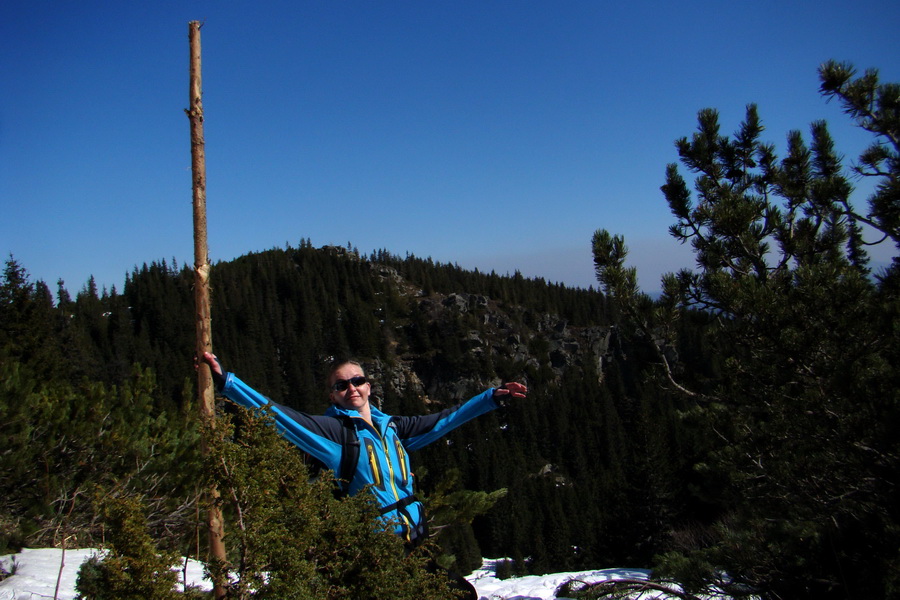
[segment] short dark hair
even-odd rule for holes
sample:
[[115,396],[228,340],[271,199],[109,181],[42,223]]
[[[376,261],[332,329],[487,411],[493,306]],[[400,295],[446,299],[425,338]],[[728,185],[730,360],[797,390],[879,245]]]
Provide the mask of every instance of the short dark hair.
[[360,368],[365,375],[365,369],[359,360],[352,358],[337,358],[332,360],[328,368],[326,378],[326,384],[330,390],[330,386],[334,383],[331,381],[335,372],[343,366],[347,364],[351,364]]

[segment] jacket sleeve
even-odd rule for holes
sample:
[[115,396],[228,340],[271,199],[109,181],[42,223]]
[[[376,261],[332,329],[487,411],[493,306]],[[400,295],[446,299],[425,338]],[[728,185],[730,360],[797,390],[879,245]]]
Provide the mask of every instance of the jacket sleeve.
[[330,469],[335,470],[339,468],[342,455],[343,425],[333,417],[309,415],[271,401],[246,384],[232,373],[228,373],[222,392],[225,397],[246,408],[253,409],[268,408],[275,420],[276,427],[282,436],[297,447],[320,460]]
[[499,406],[493,396],[494,389],[492,388],[459,405],[433,414],[421,416],[393,417],[392,422],[396,425],[398,434],[403,441],[404,446],[411,451],[417,450],[438,439],[459,426],[477,417],[493,410]]

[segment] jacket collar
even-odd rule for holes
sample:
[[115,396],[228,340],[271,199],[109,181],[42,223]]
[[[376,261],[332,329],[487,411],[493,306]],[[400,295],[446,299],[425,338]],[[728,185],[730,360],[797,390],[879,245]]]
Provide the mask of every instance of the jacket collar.
[[[332,403],[326,410],[324,414],[333,417],[344,416],[352,418],[362,418],[359,412],[355,410],[346,409],[337,405]],[[370,403],[370,412],[373,423],[377,424],[379,430],[383,431],[391,417],[382,412]]]

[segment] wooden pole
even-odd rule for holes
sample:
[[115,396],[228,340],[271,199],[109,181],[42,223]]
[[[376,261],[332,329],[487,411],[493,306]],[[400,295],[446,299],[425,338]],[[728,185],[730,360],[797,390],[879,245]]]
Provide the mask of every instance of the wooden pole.
[[[212,351],[209,288],[210,266],[208,256],[206,206],[205,144],[203,130],[203,119],[201,69],[200,23],[192,20],[189,24],[190,64],[189,108],[187,112],[190,122],[192,169],[194,248],[194,292],[195,296],[197,356],[201,356],[203,352]],[[208,508],[207,515],[210,560],[226,563],[224,540],[224,524],[219,504],[220,494],[213,483],[207,493]],[[214,424],[214,388],[210,368],[201,360],[198,372],[198,395],[201,418],[210,424]],[[223,581],[214,581],[214,599],[225,599],[227,591]],[[210,450],[205,438],[201,443],[204,454]]]

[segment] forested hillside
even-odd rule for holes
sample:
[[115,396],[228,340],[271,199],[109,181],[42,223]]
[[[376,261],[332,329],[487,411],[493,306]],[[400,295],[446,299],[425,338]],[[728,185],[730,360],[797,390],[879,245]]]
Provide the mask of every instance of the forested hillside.
[[[690,464],[698,441],[676,421],[680,402],[647,381],[648,351],[636,342],[624,343],[602,294],[520,277],[479,273],[410,256],[401,258],[384,251],[366,257],[346,248],[313,248],[304,241],[295,248],[274,249],[214,265],[212,277],[214,348],[227,367],[277,401],[318,414],[326,405],[322,370],[333,355],[360,357],[374,378],[376,399],[388,413],[412,414],[433,411],[508,379],[528,382],[529,399],[480,419],[413,457],[424,495],[436,489],[508,490],[497,506],[472,524],[446,529],[441,540],[463,568],[474,567],[483,555],[529,558],[531,570],[565,569],[602,564],[648,564],[680,522],[703,519],[706,507],[690,489]],[[58,542],[62,531],[77,532],[80,543],[93,541],[95,516],[88,497],[94,484],[152,486],[161,519],[190,521],[197,435],[194,422],[192,270],[160,262],[134,269],[121,291],[98,291],[91,281],[73,297],[61,287],[54,298],[44,282],[30,282],[25,267],[9,259],[2,284],[3,431],[2,512],[6,544]]]

